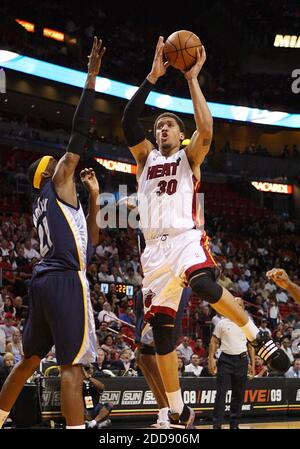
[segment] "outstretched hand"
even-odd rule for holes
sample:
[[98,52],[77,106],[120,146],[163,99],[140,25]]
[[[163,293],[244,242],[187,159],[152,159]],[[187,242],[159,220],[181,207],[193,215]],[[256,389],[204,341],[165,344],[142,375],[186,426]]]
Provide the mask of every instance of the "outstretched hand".
[[151,71],[147,77],[150,82],[155,83],[159,77],[165,75],[166,71],[170,64],[168,61],[164,63],[163,57],[164,43],[164,39],[161,35],[158,40],[156,48],[154,57]]
[[98,75],[100,70],[102,58],[106,50],[106,47],[102,47],[102,40],[98,38],[96,36],[94,37],[93,46],[91,52],[91,53],[88,57],[89,60],[88,65],[88,71],[89,75],[96,76]]
[[197,59],[194,65],[188,70],[183,70],[182,72],[187,80],[190,80],[194,78],[197,78],[205,62],[206,58],[206,52],[204,47],[203,44],[201,50],[198,46],[197,51]]
[[287,290],[290,285],[290,281],[291,282],[288,275],[285,270],[278,268],[272,268],[274,269],[270,270],[266,273],[267,278],[272,280],[280,287]]
[[99,184],[94,171],[92,168],[86,168],[80,172],[80,177],[82,182],[90,194],[91,193],[95,193],[99,194]]

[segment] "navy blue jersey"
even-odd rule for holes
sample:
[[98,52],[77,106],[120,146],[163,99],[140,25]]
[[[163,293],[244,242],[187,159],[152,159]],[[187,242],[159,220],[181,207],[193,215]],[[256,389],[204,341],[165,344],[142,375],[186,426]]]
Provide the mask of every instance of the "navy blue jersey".
[[67,270],[84,271],[92,255],[93,251],[92,242],[88,235],[86,219],[80,203],[77,208],[66,203],[60,199],[56,193],[52,180],[49,180],[40,191],[33,205],[33,222],[39,236],[41,260],[35,267],[35,272],[37,273],[55,270]]

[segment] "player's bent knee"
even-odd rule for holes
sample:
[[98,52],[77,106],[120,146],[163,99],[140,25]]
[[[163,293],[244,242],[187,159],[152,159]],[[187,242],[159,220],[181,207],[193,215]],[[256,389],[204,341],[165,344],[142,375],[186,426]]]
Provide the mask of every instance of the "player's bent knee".
[[223,293],[223,289],[220,285],[216,283],[214,274],[212,271],[204,269],[205,270],[199,270],[191,274],[189,280],[189,284],[192,289],[193,293],[194,293],[202,299],[212,304],[218,302],[221,297]]
[[174,318],[168,315],[158,313],[154,315],[153,320],[152,318],[151,323],[153,330],[153,334],[156,351],[158,355],[166,355],[170,353],[174,350],[174,340],[173,336],[174,332]]

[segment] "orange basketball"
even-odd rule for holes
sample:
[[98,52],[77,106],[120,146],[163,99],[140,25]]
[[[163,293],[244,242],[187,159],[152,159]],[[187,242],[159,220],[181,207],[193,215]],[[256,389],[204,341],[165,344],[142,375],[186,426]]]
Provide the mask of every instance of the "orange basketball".
[[168,37],[165,43],[164,48],[164,54],[168,62],[174,67],[181,70],[187,70],[191,68],[195,63],[197,58],[197,48],[201,48],[202,44],[198,36],[192,32],[184,30],[180,30],[173,33]]

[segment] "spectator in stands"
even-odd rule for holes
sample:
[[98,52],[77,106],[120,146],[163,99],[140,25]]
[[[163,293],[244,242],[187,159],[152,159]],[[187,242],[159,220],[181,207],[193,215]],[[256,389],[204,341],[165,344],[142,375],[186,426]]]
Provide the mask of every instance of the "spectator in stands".
[[276,285],[274,285],[274,284],[270,279],[265,285],[265,289],[269,291],[270,293],[278,291],[277,290]]
[[14,318],[12,313],[9,312],[4,314],[4,324],[0,326],[4,331],[6,336],[6,344],[11,342],[12,340],[12,336],[15,331],[17,331],[17,329],[14,325]]
[[289,339],[289,341],[291,341],[293,337],[293,335],[294,327],[292,325],[288,324],[283,334],[283,337]]
[[140,276],[136,273],[135,273],[133,268],[132,265],[128,265],[126,268],[126,273],[124,277],[124,281],[129,284],[133,284],[131,285],[137,286],[141,285],[141,276]]
[[119,317],[121,320],[132,325],[135,325],[136,319],[133,309],[131,307],[127,307],[125,311],[126,312],[121,313]]
[[25,317],[26,317],[28,308],[29,307],[23,304],[23,300],[21,296],[16,296],[13,302],[15,309],[15,317],[18,321]]
[[123,281],[123,279],[121,275],[120,276],[120,271],[115,267],[113,266],[111,269],[111,275],[113,278],[113,282],[118,283],[122,283]]
[[296,378],[300,379],[300,358],[296,358],[293,363],[293,366],[285,373],[285,377],[288,378]]
[[33,258],[37,258],[39,260],[41,257],[39,253],[32,247],[31,240],[29,239],[27,239],[24,244],[24,257],[30,262]]
[[114,281],[113,276],[112,277],[109,273],[108,264],[106,263],[102,263],[100,266],[100,270],[98,274],[98,280],[101,282],[112,282]]
[[198,355],[197,354],[193,354],[191,357],[191,363],[185,366],[185,373],[192,373],[194,376],[199,377],[201,374],[203,370],[203,366],[200,366],[200,359]]
[[197,338],[195,342],[195,344],[193,350],[194,354],[198,355],[200,359],[203,358],[207,357],[207,351],[203,343],[203,341],[201,338]]
[[270,299],[269,306],[269,318],[270,328],[272,332],[276,329],[278,323],[281,318],[279,308],[276,299]]
[[24,266],[28,265],[28,258],[27,260],[25,256],[24,258],[24,248],[21,246],[20,246],[17,251],[17,256],[15,260],[18,268],[24,267]]
[[15,319],[16,311],[16,310],[14,306],[13,305],[13,301],[10,295],[5,295],[4,300],[4,305],[3,310],[4,314],[6,313],[10,313]]
[[112,294],[111,297],[112,298],[108,301],[111,305],[112,307],[112,312],[116,314],[119,318],[120,316],[120,307],[119,305],[120,301],[117,296],[116,294]]
[[109,361],[116,360],[118,356],[118,351],[114,344],[114,342],[112,334],[108,334],[104,339],[104,341],[102,345],[101,344],[101,349],[103,349],[105,351],[106,355],[106,360]]
[[106,376],[105,372],[104,374],[103,371],[103,370],[110,369],[111,365],[111,363],[107,361],[107,355],[105,351],[101,348],[98,348],[96,362],[95,361],[93,365],[95,368],[95,376]]
[[134,355],[131,349],[130,348],[126,348],[121,351],[121,352],[118,360],[115,360],[112,364],[112,369],[114,370],[118,370],[120,371],[119,375],[123,375],[125,371],[126,372],[131,369],[134,369],[135,366]]
[[179,377],[182,377],[182,373],[183,374],[185,370],[185,366],[183,358],[180,356],[178,356],[178,373]]
[[12,353],[6,352],[3,357],[3,364],[1,368],[0,369],[0,391],[6,379],[10,373],[13,368],[14,364],[14,357]]
[[108,322],[106,321],[101,321],[100,324],[99,329],[97,329],[96,333],[98,337],[99,344],[101,345],[104,341],[105,337],[109,334],[108,327]]
[[106,298],[105,294],[101,291],[101,287],[100,283],[97,282],[94,286],[93,290],[96,295],[98,295],[98,297],[102,297],[102,298],[106,299]]
[[211,336],[212,330],[212,323],[211,321],[213,312],[214,313],[211,308],[207,305],[203,305],[205,306],[201,307],[199,313],[195,313],[195,318],[197,321],[198,326],[200,326],[202,333],[203,341],[208,342]]
[[237,284],[238,284],[238,288],[240,293],[243,294],[248,290],[250,286],[248,281],[247,281],[245,276],[243,273],[240,278]]
[[271,338],[271,331],[267,326],[267,319],[263,318],[261,321],[261,326],[260,324],[259,330],[265,334],[269,337]]
[[264,377],[268,376],[268,369],[266,365],[264,365],[264,362],[257,356],[255,356],[255,373],[254,377]]
[[96,256],[97,254],[98,258],[102,258],[105,257],[105,251],[104,249],[106,245],[106,241],[104,240],[103,242],[96,247]]
[[98,276],[97,265],[93,263],[94,264],[89,265],[88,269],[87,270],[87,276],[88,280],[91,285],[91,286],[96,284],[98,281]]
[[188,336],[184,336],[182,342],[178,347],[177,345],[176,351],[179,351],[181,356],[183,360],[185,365],[189,364],[191,360],[192,354],[193,356],[193,351],[191,347],[190,345],[189,347],[189,338]]
[[116,349],[120,352],[125,349],[129,348],[129,347],[125,341],[122,333],[120,333],[115,336],[115,345]]
[[286,304],[288,301],[288,296],[285,291],[279,288],[278,290],[277,288],[276,299],[278,303],[281,303]]
[[280,345],[283,338],[283,335],[282,330],[277,327],[275,331],[273,341],[277,344],[278,342]]
[[300,336],[299,329],[295,329],[295,333],[292,334],[294,335],[291,341],[291,347],[294,358],[298,358],[300,355]]
[[119,326],[118,317],[112,311],[112,310],[111,306],[109,302],[105,302],[103,305],[103,310],[99,313],[98,318],[99,323],[106,321],[108,324],[108,326],[116,330],[120,329],[119,328]]
[[294,357],[292,353],[291,347],[291,343],[289,339],[288,338],[284,338],[282,341],[281,347],[285,353],[286,353],[290,360],[291,364],[293,363],[294,359]]
[[227,277],[223,271],[220,275],[219,280],[218,278],[218,283],[225,288],[229,290],[233,289],[233,283],[231,279],[228,276]]
[[6,351],[13,354],[14,358],[14,363],[18,363],[23,357],[24,355],[22,342],[21,338],[21,334],[18,328],[13,334],[12,337],[12,341],[6,345]]
[[2,257],[7,256],[9,256],[9,250],[12,249],[12,245],[5,239],[2,239],[0,245],[0,249]]
[[118,248],[116,246],[116,240],[114,239],[112,239],[111,244],[107,245],[104,247],[104,251],[106,256],[109,257],[113,256],[118,255]]

